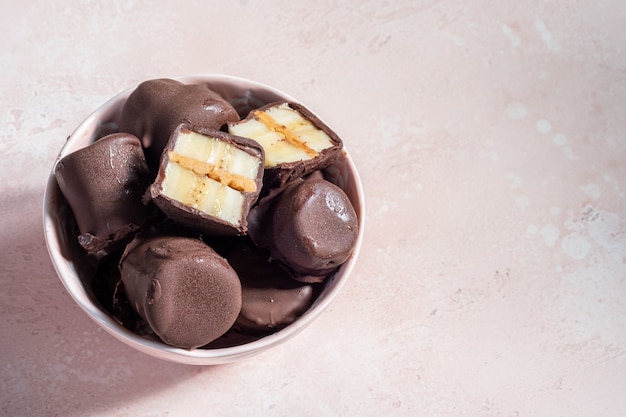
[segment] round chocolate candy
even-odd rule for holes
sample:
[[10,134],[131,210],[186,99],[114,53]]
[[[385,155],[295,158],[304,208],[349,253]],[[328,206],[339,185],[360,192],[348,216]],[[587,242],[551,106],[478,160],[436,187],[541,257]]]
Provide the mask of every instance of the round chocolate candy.
[[358,220],[354,209],[348,197],[342,189],[316,174],[306,179],[299,179],[290,183],[283,189],[270,194],[249,215],[250,235],[256,244],[269,249],[272,258],[287,267],[295,279],[306,282],[320,282],[332,271],[346,261],[354,249],[358,234]]
[[199,239],[184,237],[158,236],[144,237],[140,236],[129,244],[120,261],[121,278],[125,292],[131,305],[146,321],[163,342],[176,347],[192,349],[205,345],[221,336],[233,325],[241,309],[242,291],[238,276],[225,259]]

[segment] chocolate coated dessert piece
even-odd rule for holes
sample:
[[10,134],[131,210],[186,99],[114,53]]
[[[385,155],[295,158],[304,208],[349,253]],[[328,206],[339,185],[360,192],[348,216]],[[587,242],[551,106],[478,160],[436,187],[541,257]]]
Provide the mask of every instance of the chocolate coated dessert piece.
[[274,102],[250,112],[246,118],[238,122],[230,122],[228,126],[229,132],[236,135],[254,139],[262,145],[265,151],[265,171],[264,186],[268,189],[279,187],[294,179],[304,176],[312,172],[326,167],[336,160],[343,146],[341,139],[326,125],[310,111],[300,104],[291,102]]
[[142,203],[142,197],[149,185],[151,176],[148,170],[139,139],[131,134],[110,134],[85,148],[76,151],[62,158],[55,167],[55,176],[62,192],[69,204],[76,219],[80,234],[78,239],[83,248],[91,252],[107,249],[132,236],[150,217],[151,209]]
[[145,319],[153,330],[166,344],[187,349],[192,349],[205,345],[221,336],[234,324],[241,307],[241,286],[238,276],[225,259],[200,240],[186,237],[154,236],[138,236],[127,247],[120,261],[121,278],[127,298],[139,315]]
[[358,220],[354,209],[344,190],[317,175],[313,175],[306,179],[298,179],[286,185],[283,189],[275,190],[266,197],[249,213],[249,235],[257,245],[270,250],[271,258],[279,262],[291,272],[293,278],[305,282],[320,282],[332,271],[346,261],[351,254],[357,241],[358,229]]
[[247,230],[247,216],[251,206],[256,202],[262,186],[263,170],[263,149],[259,144],[251,140],[234,136],[224,132],[206,129],[182,123],[175,130],[163,153],[159,170],[156,180],[150,187],[150,196],[158,207],[174,220],[208,234],[229,235],[245,234]]
[[156,79],[143,82],[130,94],[122,110],[120,122],[120,131],[132,133],[141,139],[150,168],[155,169],[158,165],[162,151],[175,128],[182,123],[189,123],[206,128],[217,129],[229,122],[239,121],[239,116],[234,108],[218,94],[209,89],[207,85],[199,84],[184,84],[175,80],[167,79]]
[[309,308],[313,300],[313,289],[312,285],[299,282],[292,279],[288,273],[277,265],[268,261],[268,254],[263,250],[258,249],[247,239],[243,239],[240,244],[235,246],[225,257],[238,274],[242,283],[242,309],[233,327],[243,332],[254,334],[265,334],[276,331],[292,323]]

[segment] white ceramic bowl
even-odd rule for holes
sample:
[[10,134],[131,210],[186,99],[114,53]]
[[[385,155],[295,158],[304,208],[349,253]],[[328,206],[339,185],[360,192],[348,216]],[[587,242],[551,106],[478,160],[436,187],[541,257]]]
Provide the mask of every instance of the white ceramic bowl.
[[[357,170],[346,149],[339,160],[327,170],[334,182],[344,189],[353,204],[359,219],[359,235],[353,255],[325,284],[324,288],[311,307],[294,323],[275,333],[234,347],[188,350],[172,347],[152,338],[142,337],[122,326],[101,307],[86,284],[93,271],[84,252],[70,240],[76,238],[68,231],[66,219],[71,213],[54,177],[54,166],[50,175],[44,197],[44,228],[47,247],[52,261],[60,279],[69,293],[84,312],[106,331],[124,343],[140,351],[158,358],[186,364],[208,365],[226,363],[246,358],[265,351],[295,336],[320,315],[334,299],[348,278],[357,260],[363,236],[364,210],[363,190]],[[184,83],[208,83],[212,89],[237,106],[251,103],[258,105],[282,99],[299,101],[276,89],[260,83],[232,76],[211,74],[202,74],[175,78]],[[134,87],[117,95],[104,104],[78,126],[61,150],[57,160],[74,151],[87,146],[104,133],[114,130],[122,107]]]

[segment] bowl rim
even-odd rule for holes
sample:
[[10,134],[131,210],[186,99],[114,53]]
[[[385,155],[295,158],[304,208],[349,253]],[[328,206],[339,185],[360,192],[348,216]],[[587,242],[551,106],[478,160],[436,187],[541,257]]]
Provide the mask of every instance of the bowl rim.
[[[364,197],[362,183],[357,169],[345,145],[343,155],[355,189],[358,208],[359,231],[353,252],[349,260],[341,266],[341,279],[335,279],[323,298],[319,296],[314,305],[293,323],[274,333],[240,345],[218,348],[189,350],[170,346],[158,340],[143,337],[122,326],[112,317],[98,306],[87,293],[71,260],[63,256],[59,236],[51,210],[55,205],[55,197],[60,195],[54,172],[57,162],[64,156],[72,151],[77,142],[85,139],[81,135],[95,123],[99,115],[108,110],[114,109],[118,102],[126,99],[139,83],[118,93],[107,100],[82,121],[67,139],[57,156],[50,172],[44,194],[43,215],[43,224],[46,247],[58,277],[71,297],[86,314],[108,333],[125,344],[151,356],[175,362],[194,365],[213,365],[231,362],[264,352],[268,348],[277,345],[288,340],[306,328],[323,312],[339,293],[351,274],[361,249],[364,231]],[[271,86],[244,78],[225,74],[201,73],[171,78],[186,83],[212,82],[217,83],[235,83],[264,90],[291,101],[300,102],[295,98]]]

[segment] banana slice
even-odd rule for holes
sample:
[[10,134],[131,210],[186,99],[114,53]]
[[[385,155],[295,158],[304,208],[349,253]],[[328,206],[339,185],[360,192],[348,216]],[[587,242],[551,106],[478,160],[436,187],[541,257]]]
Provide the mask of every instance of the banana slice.
[[256,142],[220,131],[205,129],[186,124],[182,124],[176,128],[162,155],[159,173],[155,181],[150,188],[150,196],[158,207],[173,219],[209,234],[232,235],[245,234],[247,229],[247,215],[251,206],[256,202],[262,186],[264,153],[263,148]]
[[309,110],[297,103],[289,102],[274,102],[250,112],[246,118],[239,122],[229,123],[228,129],[231,134],[252,139],[258,142],[263,148],[265,152],[265,170],[264,187],[269,188],[274,188],[319,169],[323,169],[334,161],[338,157],[343,145],[341,140],[334,132]]

